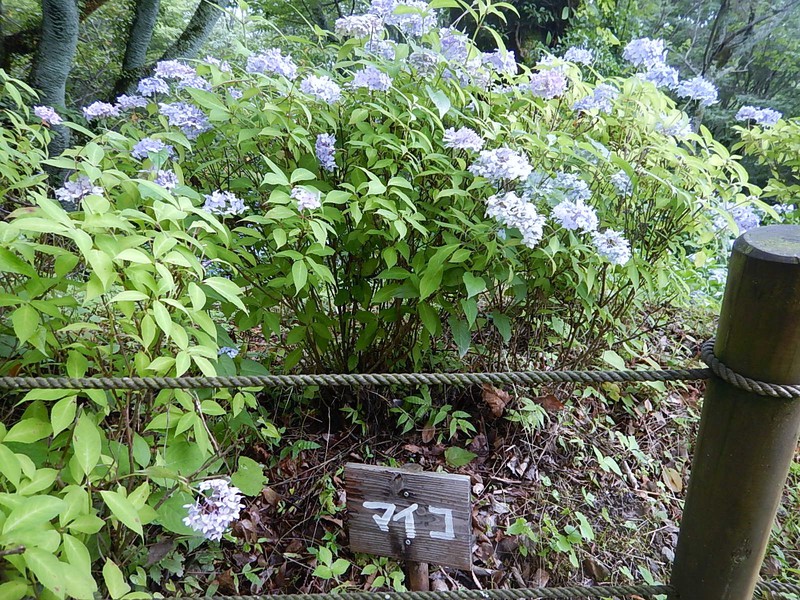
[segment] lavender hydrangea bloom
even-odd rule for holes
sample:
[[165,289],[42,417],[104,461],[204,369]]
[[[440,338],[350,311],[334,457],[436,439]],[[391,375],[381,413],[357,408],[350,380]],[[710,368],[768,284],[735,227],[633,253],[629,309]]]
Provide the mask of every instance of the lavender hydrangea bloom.
[[744,106],[740,108],[735,117],[738,120],[752,120],[764,127],[773,127],[782,117],[782,113],[769,108],[761,108],[750,106]]
[[194,139],[211,127],[203,111],[196,106],[182,102],[170,103],[159,103],[160,112],[168,118],[169,124],[180,128],[189,139]]
[[[427,2],[420,0],[373,0],[368,13],[378,15],[388,25],[394,26],[404,34],[411,37],[419,37],[431,31],[437,25],[437,18],[436,11],[430,9]],[[394,12],[400,7],[404,8],[404,12],[398,13]],[[410,8],[412,12],[405,12]]]
[[377,15],[368,13],[363,15],[354,15],[338,18],[335,22],[334,30],[337,35],[344,37],[360,38],[375,35],[383,29],[382,19]]
[[630,41],[626,46],[623,52],[623,58],[638,67],[650,68],[665,62],[666,58],[666,51],[664,47],[664,40],[658,39],[641,38]]
[[538,172],[531,175],[525,183],[525,189],[528,193],[554,201],[566,199],[574,203],[587,202],[591,197],[591,192],[587,183],[576,174],[559,171],[554,177]]
[[46,106],[34,106],[33,110],[35,115],[42,120],[43,123],[47,125],[57,125],[62,124],[63,120],[52,107]]
[[223,346],[218,349],[218,356],[225,355],[232,359],[237,357],[239,353],[239,349],[238,348]]
[[119,108],[114,105],[105,102],[97,101],[82,109],[84,115],[87,120],[92,120],[100,118],[116,117],[120,115]]
[[613,101],[619,96],[619,91],[611,85],[600,83],[596,87],[591,95],[577,101],[573,105],[573,109],[577,111],[587,111],[596,109],[600,112],[609,113],[613,110]]
[[435,73],[440,59],[440,56],[429,50],[420,50],[412,53],[408,59],[408,63],[414,68],[423,76],[427,76]]
[[633,184],[630,178],[624,170],[620,170],[609,178],[615,190],[620,196],[627,197],[632,195],[633,191]]
[[337,166],[335,160],[335,149],[336,139],[334,135],[326,133],[322,133],[317,136],[315,146],[316,155],[321,167],[325,170],[331,172],[335,170]]
[[479,158],[467,169],[475,175],[483,177],[495,184],[505,181],[511,181],[525,179],[532,172],[532,167],[526,157],[519,153],[506,147],[497,149],[481,151]]
[[243,213],[246,209],[244,202],[232,193],[225,191],[214,191],[212,194],[204,196],[206,200],[203,206],[203,209],[213,214],[222,215],[235,215]]
[[353,79],[348,86],[354,89],[366,88],[372,91],[388,91],[392,85],[392,81],[390,77],[372,65],[369,65],[364,68],[356,72]]
[[592,50],[578,47],[569,47],[563,56],[563,60],[579,64],[591,65],[594,59]]
[[622,265],[628,262],[631,257],[630,245],[621,232],[609,229],[602,232],[597,231],[592,234],[592,239],[597,252],[601,257],[605,258],[614,265]]
[[530,78],[530,83],[526,85],[523,84],[523,88],[529,90],[534,96],[546,99],[552,99],[563,95],[567,87],[567,79],[561,70],[555,69],[551,69],[533,73]]
[[364,50],[369,53],[388,61],[394,61],[396,54],[397,43],[392,40],[384,40],[370,39],[364,46]]
[[103,187],[93,185],[87,176],[81,175],[74,181],[66,181],[63,186],[55,191],[56,198],[63,203],[77,202],[89,195],[103,195]]
[[674,118],[662,113],[660,120],[656,123],[655,130],[663,135],[672,136],[678,138],[684,138],[692,133],[692,128],[688,118],[682,115]]
[[161,93],[165,94],[169,93],[169,86],[166,81],[157,77],[150,77],[142,79],[138,84],[137,90],[142,96],[151,97],[157,93]]
[[[759,226],[761,219],[752,206],[745,204],[736,204],[732,202],[726,202],[721,204],[721,209],[728,212],[733,219],[738,229],[740,234]],[[723,230],[728,228],[728,221],[722,214],[716,214],[713,219],[714,225],[718,230]]]
[[291,191],[290,196],[298,202],[298,210],[302,211],[307,210],[313,210],[321,207],[320,192],[318,191],[310,191],[303,187],[294,187]]
[[223,479],[214,479],[201,482],[198,486],[199,492],[211,491],[210,495],[202,495],[195,503],[184,505],[189,514],[183,520],[185,525],[200,533],[209,540],[219,541],[233,522],[239,519],[240,511],[244,507],[240,490]]
[[650,67],[645,73],[641,75],[643,79],[652,83],[657,87],[666,87],[670,89],[675,89],[678,85],[679,74],[676,69],[665,64],[661,63]]
[[158,170],[156,178],[154,180],[155,183],[168,190],[172,190],[177,186],[179,182],[176,174],[171,170]]
[[117,97],[116,102],[117,107],[122,110],[131,110],[137,108],[145,108],[148,104],[148,100],[140,95],[126,95],[124,94]]
[[772,206],[773,210],[780,215],[785,215],[792,212],[796,211],[796,207],[794,204],[790,204],[780,203],[781,204],[776,204]]
[[341,97],[341,89],[329,76],[323,76],[309,75],[302,80],[299,87],[301,91],[329,104],[333,104],[339,101]]
[[200,89],[202,90],[209,91],[213,88],[210,83],[202,77],[198,75],[193,75],[180,80],[177,85],[177,89],[191,88]]
[[465,34],[458,30],[453,28],[441,28],[439,33],[441,52],[446,59],[455,63],[463,63],[468,59],[469,53],[469,39]]
[[166,60],[157,62],[154,71],[155,77],[162,79],[184,79],[196,76],[196,72],[195,69],[177,60]]
[[479,134],[470,128],[466,127],[462,127],[457,130],[453,128],[449,128],[444,131],[443,140],[443,144],[446,148],[457,149],[462,149],[476,151],[480,151],[484,145],[484,141]]
[[481,56],[481,62],[499,74],[516,75],[518,71],[518,67],[515,55],[513,51],[505,51],[498,49],[490,53],[483,52]]
[[248,57],[245,70],[249,73],[268,74],[273,74],[285,77],[290,80],[294,80],[297,76],[298,68],[290,55],[283,56],[280,49],[274,48],[265,51],[259,54]]
[[243,92],[237,88],[229,87],[228,90],[229,95],[234,99],[241,99],[243,96]]
[[221,72],[231,73],[231,67],[227,61],[223,61],[212,56],[207,55],[204,60],[209,65],[217,67]]
[[564,200],[554,207],[552,211],[553,218],[563,227],[568,230],[575,230],[579,229],[586,234],[595,231],[598,226],[598,218],[594,208],[588,205],[583,200],[579,199],[574,202],[570,200]]
[[493,218],[506,227],[518,229],[522,235],[523,243],[530,248],[534,248],[541,242],[543,235],[543,227],[545,223],[545,217],[538,214],[536,207],[525,199],[518,196],[514,191],[503,194],[493,195],[487,199],[486,216]]
[[140,160],[146,159],[150,153],[158,153],[165,150],[168,158],[174,155],[174,148],[170,145],[165,143],[161,140],[148,137],[142,139],[135,145],[131,151],[131,156]]
[[686,97],[699,102],[700,106],[709,106],[718,102],[718,89],[711,83],[699,75],[689,80],[683,81],[677,86],[676,94],[680,97]]

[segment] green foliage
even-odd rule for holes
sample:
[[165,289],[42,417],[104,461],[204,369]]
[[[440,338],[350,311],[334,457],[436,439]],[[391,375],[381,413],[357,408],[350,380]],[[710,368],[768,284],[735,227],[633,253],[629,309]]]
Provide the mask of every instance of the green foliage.
[[778,204],[795,204],[800,190],[800,119],[780,120],[774,127],[765,128],[754,126],[749,128],[737,127],[741,140],[734,148],[742,151],[744,155],[755,159],[759,164],[768,167],[771,176],[764,189],[764,196],[771,199]]

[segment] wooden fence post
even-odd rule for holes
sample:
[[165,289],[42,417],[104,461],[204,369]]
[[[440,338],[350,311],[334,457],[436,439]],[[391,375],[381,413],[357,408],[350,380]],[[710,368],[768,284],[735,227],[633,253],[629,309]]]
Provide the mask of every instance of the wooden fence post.
[[[788,400],[759,396],[730,385],[715,377],[707,386],[671,580],[679,600],[751,600],[800,432],[800,399]],[[800,384],[800,226],[776,225],[750,230],[734,242],[714,351],[718,359],[737,373],[761,381],[779,384]]]

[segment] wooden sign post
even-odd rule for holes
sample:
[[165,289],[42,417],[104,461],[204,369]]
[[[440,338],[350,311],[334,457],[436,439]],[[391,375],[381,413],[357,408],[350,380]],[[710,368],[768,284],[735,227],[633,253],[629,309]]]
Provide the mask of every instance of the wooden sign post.
[[350,546],[353,551],[392,557],[406,561],[409,567],[412,591],[421,591],[418,586],[427,585],[427,567],[427,562],[469,570],[472,564],[471,555],[472,550],[470,480],[468,476],[442,473],[415,472],[403,469],[348,463],[345,472]]

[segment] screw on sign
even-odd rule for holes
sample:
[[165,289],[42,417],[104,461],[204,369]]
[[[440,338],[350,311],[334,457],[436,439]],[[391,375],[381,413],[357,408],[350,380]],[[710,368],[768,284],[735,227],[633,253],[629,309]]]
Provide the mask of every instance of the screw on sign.
[[432,473],[349,463],[345,469],[350,547],[354,551],[393,557],[406,561],[412,572],[430,563],[465,569],[471,569],[471,505],[469,477],[445,473]]

